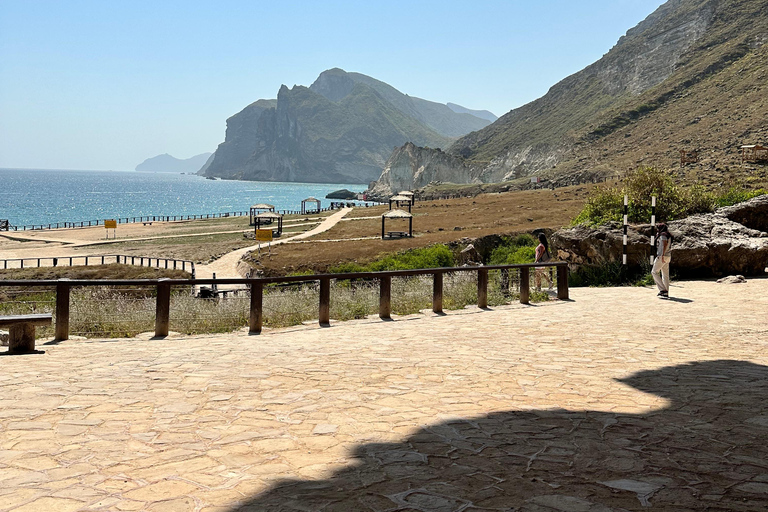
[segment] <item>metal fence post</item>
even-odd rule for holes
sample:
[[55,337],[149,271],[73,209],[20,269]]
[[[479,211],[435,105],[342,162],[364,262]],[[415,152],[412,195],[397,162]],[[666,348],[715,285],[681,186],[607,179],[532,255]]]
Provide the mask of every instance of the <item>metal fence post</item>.
[[249,330],[249,334],[260,334],[262,330],[263,316],[263,284],[260,280],[251,284]]
[[157,287],[156,310],[155,337],[163,337],[168,336],[169,328],[170,302],[170,295],[171,285],[165,281],[170,281],[166,278],[163,278],[158,281]]
[[530,292],[530,271],[529,267],[521,267],[520,270],[520,303],[525,304],[529,304]]
[[438,314],[443,312],[443,272],[436,272],[433,276],[433,305],[432,309],[434,313],[438,313]]
[[391,276],[382,276],[380,279],[380,292],[379,315],[381,319],[391,319]]
[[478,272],[477,282],[478,296],[478,307],[482,309],[487,308],[487,302],[488,270],[486,269],[479,269]]
[[322,326],[330,326],[330,278],[320,278],[319,305],[319,324]]
[[70,288],[69,279],[63,278],[58,281],[56,287],[56,313],[55,336],[54,341],[63,341],[69,339],[70,304]]

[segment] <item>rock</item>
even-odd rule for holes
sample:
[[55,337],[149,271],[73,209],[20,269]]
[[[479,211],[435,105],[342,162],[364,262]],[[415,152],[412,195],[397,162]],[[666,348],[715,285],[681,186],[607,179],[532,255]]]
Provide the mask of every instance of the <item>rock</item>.
[[357,199],[357,193],[351,191],[346,189],[342,189],[330,193],[325,196],[326,199],[353,200]]
[[[708,277],[732,274],[751,275],[763,275],[768,261],[768,240],[761,236],[761,232],[729,219],[726,215],[740,215],[749,222],[754,218],[749,212],[757,211],[763,202],[757,202],[740,209],[724,209],[713,214],[701,214],[668,223],[673,238],[671,269],[682,277]],[[613,223],[594,228],[579,226],[561,230],[553,234],[552,240],[558,259],[577,265],[598,266],[609,262],[621,261],[623,232],[620,224]],[[651,225],[635,225],[628,228],[628,264],[635,266],[648,261],[651,253],[650,239]]]
[[742,225],[748,228],[764,232],[768,231],[768,195],[762,195],[747,201],[731,206],[718,209],[716,213]]
[[474,245],[470,244],[460,252],[459,259],[459,263],[461,266],[468,265],[482,265],[482,257],[475,248]]
[[728,276],[717,280],[717,283],[726,284],[732,284],[745,283],[747,282],[744,276],[740,275],[731,275],[733,276]]

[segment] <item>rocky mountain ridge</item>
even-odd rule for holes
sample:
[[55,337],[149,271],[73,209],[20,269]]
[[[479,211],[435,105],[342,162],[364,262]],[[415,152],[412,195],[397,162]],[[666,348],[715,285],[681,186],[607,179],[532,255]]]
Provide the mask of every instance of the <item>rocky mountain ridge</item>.
[[226,138],[200,173],[207,176],[266,181],[294,181],[344,183],[368,183],[378,177],[393,148],[410,141],[422,146],[445,147],[456,137],[487,125],[490,121],[467,112],[457,112],[447,106],[406,95],[385,83],[364,75],[335,68],[323,72],[311,86],[281,87],[276,100],[258,100],[227,120]]
[[[623,36],[611,50],[595,63],[555,84],[545,96],[509,112],[487,127],[462,137],[445,151],[462,159],[465,168],[482,167],[482,171],[464,172],[462,183],[491,183],[534,175],[551,177],[577,173],[601,176],[621,174],[640,165],[671,167],[679,163],[679,150],[699,150],[703,157],[700,163],[685,170],[694,179],[709,179],[712,175],[727,172],[725,167],[738,164],[737,147],[742,144],[768,141],[764,121],[768,105],[764,78],[768,60],[768,3],[764,0],[670,0]],[[378,190],[386,189],[388,183],[379,181]]]
[[212,154],[209,152],[193,156],[187,159],[178,159],[168,154],[164,154],[149,158],[140,164],[136,166],[135,171],[154,172],[185,172],[195,173],[202,167]]

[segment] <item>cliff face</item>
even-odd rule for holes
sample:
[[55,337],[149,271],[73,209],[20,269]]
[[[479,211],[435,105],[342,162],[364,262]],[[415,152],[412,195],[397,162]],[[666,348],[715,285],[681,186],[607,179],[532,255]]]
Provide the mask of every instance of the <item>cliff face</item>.
[[454,112],[446,106],[407,96],[388,85],[364,75],[334,69],[325,72],[310,86],[281,87],[276,100],[259,100],[228,120],[225,140],[201,172],[208,176],[263,181],[294,181],[348,183],[367,183],[378,177],[393,147],[412,141],[417,144],[434,147],[446,147],[451,141],[450,134],[466,133],[478,125],[485,126],[489,122],[471,114]]
[[643,164],[669,168],[679,162],[679,149],[697,150],[705,156],[699,170],[716,172],[728,165],[737,163],[736,154],[739,144],[767,142],[768,134],[764,121],[768,106],[765,70],[768,64],[768,5],[765,0],[670,0],[623,36],[611,50],[598,61],[554,85],[545,96],[507,113],[491,125],[462,137],[446,151],[484,169],[479,175],[465,174],[460,184],[479,179],[485,182],[497,182],[535,174],[550,177],[580,173],[601,175],[623,173]]
[[411,143],[407,143],[401,147],[395,149],[385,165],[379,180],[371,184],[367,195],[373,198],[384,199],[402,190],[411,190],[422,187],[432,182],[466,183],[467,177],[474,181],[480,182],[478,169],[474,169],[466,165],[462,159],[437,149],[423,148]]

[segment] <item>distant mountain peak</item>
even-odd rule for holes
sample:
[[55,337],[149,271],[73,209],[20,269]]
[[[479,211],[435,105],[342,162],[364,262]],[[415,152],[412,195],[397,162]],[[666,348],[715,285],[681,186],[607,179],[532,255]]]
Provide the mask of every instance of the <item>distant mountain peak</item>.
[[166,153],[153,157],[147,159],[135,167],[135,171],[161,172],[197,172],[206,162],[213,153],[208,152],[193,156],[187,159],[178,159]]

